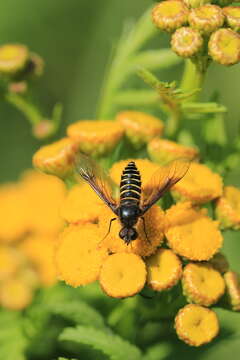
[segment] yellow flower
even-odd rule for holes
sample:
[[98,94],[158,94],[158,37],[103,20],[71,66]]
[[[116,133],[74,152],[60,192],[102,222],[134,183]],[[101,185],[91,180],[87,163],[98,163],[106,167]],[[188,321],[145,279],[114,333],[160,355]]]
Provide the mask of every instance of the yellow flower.
[[65,197],[66,190],[63,182],[54,176],[47,175],[33,171],[27,171],[22,178],[22,184],[24,191],[24,196],[28,203],[28,209],[27,216],[30,230],[42,234],[40,233],[56,234],[63,228],[64,223],[59,214],[59,209]]
[[223,191],[223,196],[217,200],[216,205],[215,211],[217,219],[219,220],[221,228],[223,229],[230,228],[239,229],[240,227],[240,189],[237,188],[233,186],[226,186]]
[[74,287],[87,284],[96,281],[98,278],[103,261],[108,255],[106,250],[98,248],[98,243],[100,239],[97,225],[89,224],[83,225],[71,225],[61,234],[58,245],[56,250],[55,259],[58,274],[61,280],[63,280],[68,284]]
[[178,282],[182,275],[182,268],[181,263],[178,257],[169,249],[158,249],[155,254],[146,259],[147,271],[147,283],[153,290],[160,291],[168,289],[175,285]]
[[127,136],[136,148],[140,147],[156,136],[160,136],[162,134],[164,126],[163,122],[158,118],[143,112],[133,111],[123,111],[117,114],[116,120],[121,123],[125,130]]
[[1,281],[13,275],[18,271],[20,266],[23,262],[24,260],[22,254],[16,248],[8,246],[2,245],[0,247],[0,281]]
[[114,216],[111,210],[105,206],[102,208],[101,215],[99,218],[99,229],[101,234],[99,247],[107,249],[111,252],[131,252],[141,256],[148,256],[152,254],[156,251],[157,247],[161,245],[163,241],[164,235],[165,219],[164,214],[160,207],[155,205],[144,214],[146,233],[145,235],[143,224],[143,221],[139,218],[136,228],[138,235],[137,239],[132,241],[129,245],[126,245],[123,240],[119,237],[119,233],[122,227],[121,223],[118,219],[112,223],[110,233],[106,236],[108,229],[110,221]]
[[74,157],[78,150],[78,145],[68,138],[64,138],[49,145],[47,145],[42,147],[34,154],[33,159],[33,165],[39,170],[47,174],[54,175],[64,179],[72,175],[74,163]]
[[209,306],[217,302],[224,293],[225,289],[225,285],[224,280],[218,271],[213,268],[210,264],[206,263],[199,263],[201,264],[194,263],[190,263],[186,265],[183,271],[183,276],[182,280],[183,288],[184,293],[187,298],[189,302],[193,302],[200,305]]
[[29,211],[25,195],[21,187],[17,184],[8,184],[0,187],[0,219],[1,224],[0,229],[0,241],[5,242],[9,242],[17,240],[23,236],[29,229],[28,216]]
[[240,275],[233,271],[229,271],[224,274],[225,283],[226,283],[227,292],[230,304],[233,310],[238,311],[240,311]]
[[113,150],[122,137],[124,133],[124,129],[118,122],[112,121],[89,121],[79,121],[67,127],[67,133],[70,138],[79,145],[79,149],[85,153],[91,155],[95,157],[103,155]]
[[31,262],[35,269],[38,275],[38,277],[42,285],[47,286],[53,285],[57,281],[56,274],[56,270],[55,265],[53,259],[55,246],[55,242],[56,238],[44,235],[35,235],[29,237],[25,239],[21,245],[21,249],[23,252]]
[[164,30],[169,32],[173,31],[178,28],[187,23],[188,15],[189,11],[187,7],[182,1],[174,0],[167,0],[169,1],[164,1],[158,4],[153,8],[152,15],[152,19],[155,25],[162,30]]
[[141,291],[144,286],[146,279],[146,270],[145,265],[142,259],[138,256],[134,254],[120,253],[111,255],[107,258],[102,267],[100,274],[99,281],[102,288],[106,294],[112,297],[119,298],[123,298],[127,297],[132,296]]
[[193,208],[192,208],[190,203],[180,203],[171,207],[166,213],[166,221],[167,227],[165,233],[168,243],[172,250],[181,256],[191,260],[198,261],[208,260],[221,248],[223,241],[222,235],[218,229],[217,223],[205,215],[203,211],[197,211]]
[[23,69],[29,57],[29,53],[27,47],[23,45],[19,44],[7,44],[0,47],[0,73],[11,75],[13,75],[17,72]]
[[[144,159],[134,159],[135,164],[140,172],[142,185],[143,189],[144,187],[155,171],[159,169],[159,165],[156,164],[148,160]],[[121,176],[122,172],[127,164],[131,161],[133,161],[132,159],[127,159],[129,160],[123,160],[115,163],[112,167],[109,173],[112,178],[116,184],[120,185]]]
[[178,29],[177,29],[172,36],[171,41],[171,46],[173,51],[178,55],[186,58],[191,57],[195,55],[202,49],[203,45],[203,39],[199,31],[195,29],[188,27],[182,27]]
[[219,6],[210,4],[207,4],[191,10],[188,19],[190,26],[198,30],[203,34],[207,35],[216,30],[222,26],[224,22],[224,16],[222,10]]
[[76,185],[72,187],[63,203],[61,207],[61,216],[69,223],[77,224],[80,223],[89,223],[87,222],[97,223],[102,210],[103,202],[88,184],[83,184],[81,185]]
[[233,30],[238,31],[240,30],[240,10],[239,6],[230,6],[223,8],[223,12],[226,17],[227,23]]
[[20,278],[16,277],[17,278],[11,278],[5,281],[0,284],[0,304],[4,307],[11,310],[21,310],[28,306],[31,303],[33,295],[33,290],[31,286]]
[[221,177],[216,173],[214,173],[205,165],[193,162],[185,176],[172,188],[172,193],[175,198],[179,200],[189,200],[194,203],[197,204],[208,202],[222,195],[223,185]]
[[175,142],[171,141],[165,139],[155,138],[148,144],[148,152],[151,159],[151,160],[156,162],[160,164],[165,164],[169,161],[181,158],[192,160],[197,158],[199,154],[199,151],[195,148],[182,145]]
[[187,305],[179,311],[175,319],[175,327],[178,337],[189,345],[197,347],[210,342],[216,337],[219,331],[219,323],[215,312],[207,308],[198,305],[192,304]]
[[240,35],[231,29],[226,28],[222,28],[214,32],[211,36],[208,45],[208,52],[214,61],[226,66],[235,64],[239,63],[240,59]]
[[216,253],[210,260],[211,265],[218,271],[223,274],[229,270],[229,264],[225,256],[221,253]]

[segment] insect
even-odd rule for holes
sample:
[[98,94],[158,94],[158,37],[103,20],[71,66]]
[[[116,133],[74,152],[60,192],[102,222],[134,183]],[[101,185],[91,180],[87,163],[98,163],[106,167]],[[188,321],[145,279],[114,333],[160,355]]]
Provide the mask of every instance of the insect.
[[122,227],[118,235],[127,245],[137,238],[138,234],[135,226],[140,218],[143,222],[144,232],[148,241],[146,230],[144,215],[171,187],[184,177],[188,170],[190,162],[182,159],[174,160],[164,167],[160,167],[152,176],[146,185],[142,190],[141,175],[134,161],[129,162],[122,172],[120,184],[120,196],[118,201],[113,195],[116,186],[110,178],[96,162],[85,154],[79,153],[75,159],[76,171],[92,188],[96,193],[113,212],[117,216],[110,220],[107,236],[110,231],[112,222],[119,218]]

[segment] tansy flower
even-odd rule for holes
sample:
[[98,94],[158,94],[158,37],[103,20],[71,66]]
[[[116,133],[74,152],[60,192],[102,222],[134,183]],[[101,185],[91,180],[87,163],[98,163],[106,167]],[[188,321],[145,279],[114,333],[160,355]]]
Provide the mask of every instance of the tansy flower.
[[117,114],[116,120],[121,123],[125,130],[126,134],[129,139],[134,145],[137,149],[156,136],[160,136],[162,134],[164,126],[163,122],[158,118],[143,112],[133,111],[124,111]]
[[198,261],[208,260],[221,248],[223,240],[222,236],[218,228],[217,223],[205,215],[203,211],[197,211],[191,207],[190,203],[180,203],[171,207],[166,213],[166,218],[165,222],[167,225],[165,233],[168,243],[172,250],[181,256],[191,260]]
[[160,207],[155,205],[150,208],[144,215],[146,234],[144,230],[143,221],[139,218],[136,228],[138,235],[137,239],[133,241],[128,245],[119,237],[119,233],[122,228],[120,221],[118,219],[111,224],[111,229],[108,235],[107,234],[109,226],[110,221],[114,216],[111,210],[104,206],[99,217],[99,230],[101,235],[100,240],[99,247],[107,250],[114,253],[117,252],[131,252],[141,256],[148,256],[152,254],[156,251],[157,247],[161,245],[163,241],[164,235],[165,219],[164,214]]
[[124,134],[124,130],[121,124],[117,122],[113,121],[89,121],[79,121],[67,127],[67,132],[68,136],[75,142],[78,143],[80,150],[85,153],[95,157],[103,155],[113,150]]
[[155,25],[162,30],[168,31],[169,32],[173,31],[178,28],[187,23],[188,16],[189,12],[188,8],[182,1],[174,0],[167,0],[169,1],[164,1],[158,4],[153,8],[152,15],[152,19]]
[[195,148],[182,145],[175,142],[164,139],[156,138],[149,142],[147,149],[150,157],[152,161],[154,161],[160,164],[165,164],[169,161],[181,158],[192,160],[198,157],[199,153],[199,151]]
[[175,285],[181,277],[182,273],[182,268],[181,263],[178,257],[174,254],[172,250],[168,249],[158,249],[155,254],[146,259],[147,271],[147,283],[153,290],[160,291],[168,289]]
[[56,234],[63,228],[64,223],[59,214],[59,209],[65,196],[66,191],[64,183],[59,179],[53,176],[42,174],[35,171],[27,171],[22,178],[22,185],[24,189],[24,196],[28,203],[28,210],[27,214],[30,230],[40,233]]
[[207,35],[216,30],[222,26],[224,22],[224,16],[222,10],[219,6],[210,4],[207,4],[191,10],[188,19],[190,26],[198,30],[203,34]]
[[237,188],[233,186],[226,186],[223,192],[223,196],[217,200],[216,205],[215,211],[217,219],[219,220],[221,228],[226,229],[226,228],[230,228],[239,229],[240,227],[240,189]]
[[98,244],[100,239],[97,225],[89,224],[83,225],[70,225],[61,235],[57,247],[55,257],[55,261],[57,269],[57,272],[61,280],[63,280],[68,284],[74,287],[87,284],[97,280],[103,261],[108,255],[107,250],[98,248]]
[[238,31],[240,30],[240,7],[238,6],[229,6],[224,8],[223,7],[223,12],[226,17],[227,24],[233,29],[233,30]]
[[119,254],[114,254],[108,257],[101,268],[99,280],[101,286],[105,293],[112,297],[119,298],[123,298],[135,295],[135,294],[140,292],[144,286],[146,279],[146,270],[145,265],[142,259],[138,256],[134,254],[118,253]]
[[24,240],[24,241],[21,245],[21,249],[31,263],[35,268],[38,275],[40,281],[43,286],[49,286],[55,284],[57,279],[56,276],[56,270],[55,265],[53,260],[55,245],[56,238],[44,235],[33,235],[35,236],[30,236]]
[[0,187],[0,217],[1,221],[0,232],[0,241],[5,242],[9,242],[17,240],[23,236],[29,229],[29,225],[28,216],[29,210],[26,198],[24,193],[20,185],[16,184],[10,184],[8,185],[4,185]]
[[[156,164],[148,160],[142,159],[134,159],[136,166],[140,172],[142,185],[143,189],[144,187],[155,171],[159,169],[159,165]],[[120,184],[121,176],[122,172],[127,164],[133,159],[129,159],[127,160],[123,160],[115,163],[110,170],[109,174],[116,184],[118,185]]]
[[210,260],[211,265],[217,270],[221,273],[223,274],[229,270],[229,264],[226,257],[221,253],[216,253]]
[[102,201],[89,185],[85,183],[73,186],[69,192],[61,207],[61,216],[69,223],[77,224],[78,223],[85,223],[90,222],[95,223],[97,222],[102,210],[102,208],[104,205]]
[[28,306],[31,302],[33,297],[33,290],[31,286],[26,282],[22,280],[20,276],[15,278],[11,278],[5,281],[0,284],[0,304],[8,309],[13,310],[21,310]]
[[178,337],[189,345],[197,347],[210,342],[216,337],[219,331],[219,323],[215,312],[207,308],[198,305],[192,304],[187,305],[179,311],[175,319],[175,327]]
[[225,285],[224,280],[218,271],[213,268],[210,264],[204,263],[196,264],[198,263],[190,263],[186,265],[183,271],[182,283],[183,285],[183,291],[189,302],[193,302],[200,305],[209,306],[217,302],[224,293],[225,289]]
[[223,185],[221,177],[216,173],[214,173],[205,165],[193,162],[192,162],[188,171],[184,177],[177,184],[172,187],[172,193],[175,198],[179,200],[189,200],[193,203],[198,204],[204,203],[212,200],[222,195]]
[[186,58],[191,57],[195,55],[200,51],[203,46],[203,39],[199,31],[195,29],[188,27],[182,27],[178,29],[177,29],[173,35],[172,34],[171,42],[171,46],[173,51],[178,55]]
[[23,69],[29,57],[29,53],[27,47],[23,45],[19,44],[7,44],[0,47],[0,73],[11,75],[13,75],[17,72]]
[[231,29],[226,28],[222,28],[214,32],[211,36],[208,45],[208,52],[212,59],[217,62],[223,65],[230,65],[237,64],[240,59],[240,35]]
[[229,271],[224,274],[225,283],[226,283],[227,292],[230,304],[233,310],[238,311],[240,311],[240,277],[238,273],[231,271]]
[[33,165],[38,169],[46,174],[55,175],[63,179],[72,175],[73,169],[74,157],[78,150],[78,145],[68,138],[64,138],[49,145],[47,145],[42,147],[34,154],[33,159]]
[[8,246],[2,245],[0,247],[0,281],[4,280],[4,279],[8,278],[16,273],[23,262],[24,260],[22,254],[16,248]]

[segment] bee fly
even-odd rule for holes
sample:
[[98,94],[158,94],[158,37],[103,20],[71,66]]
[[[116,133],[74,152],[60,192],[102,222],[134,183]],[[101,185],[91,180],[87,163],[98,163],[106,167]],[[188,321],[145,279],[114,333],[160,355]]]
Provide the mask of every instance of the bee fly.
[[130,161],[124,169],[121,175],[120,190],[120,197],[117,201],[113,195],[116,186],[110,178],[106,175],[101,167],[91,158],[81,153],[77,155],[75,162],[77,172],[92,188],[96,193],[113,212],[117,216],[110,220],[107,236],[110,231],[112,222],[119,218],[122,228],[119,233],[119,237],[124,240],[127,245],[139,236],[135,227],[139,218],[143,221],[143,226],[147,241],[148,240],[146,232],[145,221],[143,215],[175,184],[182,179],[188,170],[190,163],[189,161],[182,159],[172,161],[167,166],[161,167],[154,173],[144,188],[142,188],[140,173],[134,161]]

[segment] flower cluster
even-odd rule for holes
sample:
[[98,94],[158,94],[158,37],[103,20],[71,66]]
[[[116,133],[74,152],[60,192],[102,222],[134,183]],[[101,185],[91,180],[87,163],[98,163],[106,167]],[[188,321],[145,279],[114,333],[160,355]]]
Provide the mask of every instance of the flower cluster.
[[30,170],[24,173],[20,181],[0,186],[0,198],[1,202],[0,215],[1,222],[0,231],[0,305],[9,309],[18,310],[24,308],[31,303],[35,289],[44,286],[50,286],[57,281],[55,267],[53,263],[53,253],[58,233],[62,228],[64,224],[58,213],[58,209],[65,196],[65,186],[59,179]]
[[[212,340],[219,331],[218,319],[214,311],[208,307],[218,302],[227,292],[230,306],[237,311],[240,306],[240,287],[237,275],[229,270],[227,261],[219,251],[223,244],[223,237],[220,230],[220,222],[212,219],[204,205],[216,206],[216,213],[220,215],[219,209],[227,208],[218,204],[224,200],[231,203],[230,196],[224,187],[221,177],[205,165],[194,161],[200,157],[197,149],[184,146],[160,137],[163,131],[162,121],[146,114],[132,111],[124,111],[117,115],[116,120],[111,122],[99,121],[80,121],[69,126],[67,130],[68,137],[53,144],[43,147],[34,155],[33,162],[41,170],[56,175],[72,185],[61,207],[61,214],[67,225],[56,243],[54,259],[58,276],[68,284],[74,287],[85,285],[98,280],[103,291],[108,295],[115,298],[125,298],[140,293],[146,286],[156,292],[169,291],[181,281],[182,287],[177,287],[180,295],[185,297],[186,306],[178,310],[175,320],[175,328],[180,339],[193,346],[199,346]],[[136,226],[138,237],[128,245],[118,236],[122,226],[119,220],[112,222],[110,232],[108,232],[110,221],[114,216],[112,212],[85,182],[74,183],[73,169],[74,165],[73,159],[78,149],[100,160],[114,149],[124,136],[137,148],[145,143],[148,153],[148,158],[134,160],[141,175],[143,196],[149,180],[156,171],[160,171],[164,162],[183,157],[192,161],[190,168],[184,178],[171,188],[171,196],[177,203],[164,210],[164,204],[152,206],[144,215],[145,225],[139,220]],[[119,186],[122,172],[130,160],[118,160],[108,171],[113,182]],[[233,225],[233,218],[228,211],[224,211],[224,218],[229,217],[228,226]],[[237,205],[231,204],[238,215]]]
[[213,60],[223,65],[232,65],[240,62],[240,38],[239,34],[240,26],[240,10],[239,6],[228,6],[221,8],[226,4],[221,4],[215,5],[208,2],[206,5],[204,1],[188,0],[165,0],[155,6],[152,12],[152,18],[154,23],[159,29],[171,33],[171,44],[173,51],[182,57],[195,59],[199,56],[205,57],[208,56]]

